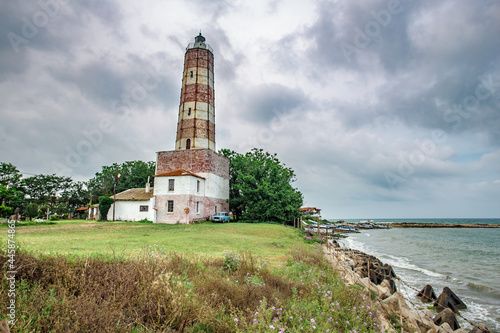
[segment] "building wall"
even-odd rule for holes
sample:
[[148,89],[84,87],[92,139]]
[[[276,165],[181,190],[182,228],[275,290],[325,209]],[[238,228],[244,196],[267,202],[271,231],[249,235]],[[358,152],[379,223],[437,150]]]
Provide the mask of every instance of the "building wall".
[[[217,211],[229,211],[229,204],[223,199],[212,198],[201,196],[185,194],[171,194],[169,195],[160,195],[156,196],[156,206],[157,210],[156,215],[156,223],[168,223],[172,224],[177,223],[188,223],[189,221],[206,219],[215,213],[215,206],[217,206]],[[169,200],[174,201],[174,207],[173,212],[167,212],[167,205]],[[197,213],[196,206],[197,202],[200,202],[200,209]],[[189,213],[185,213],[185,208],[189,208]]]
[[156,174],[160,174],[175,171],[180,169],[184,169],[191,172],[203,176],[200,174],[213,174],[229,181],[229,159],[209,149],[191,149],[189,150],[179,150],[158,152],[157,157]]
[[[198,174],[207,179],[202,179],[191,175],[177,176],[159,176],[155,177],[154,193],[156,200],[156,218],[155,222],[162,223],[186,223],[186,221],[198,220],[207,218],[219,211],[229,211],[229,205],[226,200],[229,198],[229,181],[216,175],[207,173],[208,174]],[[170,200],[174,201],[174,212],[167,212],[168,202]],[[169,191],[169,180],[174,179],[174,191]],[[197,192],[197,182],[200,181],[200,190]],[[200,206],[199,211],[196,210],[197,202],[200,202]],[[184,208],[189,208],[189,214],[185,213]]]
[[[136,221],[146,219],[154,221],[155,216],[154,206],[154,202],[153,198],[148,201],[116,201],[115,216],[115,220],[132,221]],[[113,218],[113,204],[108,211],[107,219],[111,221]],[[148,212],[140,212],[140,206],[148,206]]]
[[[202,196],[205,196],[205,179],[188,175],[184,176],[168,176],[155,177],[154,184],[154,195],[169,195],[173,194],[178,195],[190,194]],[[174,190],[172,191],[169,190],[169,181],[170,179],[174,180]],[[198,180],[200,183],[199,190],[198,192],[197,184]]]

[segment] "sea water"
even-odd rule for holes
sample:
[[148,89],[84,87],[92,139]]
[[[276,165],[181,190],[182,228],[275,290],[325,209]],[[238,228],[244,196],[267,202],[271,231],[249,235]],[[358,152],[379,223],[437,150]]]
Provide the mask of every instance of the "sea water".
[[[407,299],[421,309],[433,304],[419,302],[415,290],[421,290],[425,285],[430,284],[438,297],[444,287],[448,286],[468,307],[459,311],[462,316],[475,323],[484,323],[493,332],[500,332],[500,229],[462,228],[394,228],[389,230],[379,229],[362,230],[356,234],[349,234],[348,238],[341,240],[344,246],[362,251],[375,256],[383,262],[391,265],[398,276],[405,282],[411,285],[413,289],[402,283],[401,290]],[[379,223],[409,222],[424,223],[477,223],[500,224],[500,219],[373,219]],[[458,316],[460,326],[469,330],[473,327]],[[346,220],[346,222],[359,222],[359,220]]]

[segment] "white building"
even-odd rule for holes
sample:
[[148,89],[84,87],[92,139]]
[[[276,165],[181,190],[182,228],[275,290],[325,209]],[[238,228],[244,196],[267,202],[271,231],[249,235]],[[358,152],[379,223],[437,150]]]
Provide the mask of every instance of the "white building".
[[113,208],[115,217],[114,220],[129,221],[137,221],[145,219],[152,221],[154,221],[155,217],[154,205],[155,199],[152,191],[147,187],[145,188],[133,188],[117,194],[115,202],[110,208],[107,215],[107,219],[112,222],[113,218]]

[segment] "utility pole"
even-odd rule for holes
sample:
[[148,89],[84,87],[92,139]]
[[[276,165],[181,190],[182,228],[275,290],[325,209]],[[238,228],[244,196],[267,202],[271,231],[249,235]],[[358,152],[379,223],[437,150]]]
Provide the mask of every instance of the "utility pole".
[[114,198],[113,207],[113,221],[115,221],[115,213],[116,197],[116,182],[114,185],[114,193],[113,200]]
[[117,182],[118,182],[121,175],[119,172],[116,176],[116,180],[114,186],[114,191],[113,200],[114,198],[113,207],[113,221],[115,221],[115,214],[116,198],[116,188]]

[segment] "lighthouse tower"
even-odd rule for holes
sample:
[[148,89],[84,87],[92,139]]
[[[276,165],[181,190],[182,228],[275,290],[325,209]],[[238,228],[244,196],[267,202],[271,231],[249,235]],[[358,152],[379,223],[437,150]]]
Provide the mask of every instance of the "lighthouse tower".
[[229,210],[229,159],[216,153],[215,128],[214,60],[213,49],[205,42],[205,38],[200,34],[195,37],[195,42],[188,45],[186,49],[177,126],[177,133],[175,143],[175,150],[157,152],[157,158],[154,187],[154,207],[155,213],[154,222],[163,223],[187,223],[197,220],[205,219],[218,212]]
[[200,33],[195,39],[195,43],[189,44],[186,50],[185,57],[180,103],[177,128],[177,135],[175,149],[210,149],[215,151],[215,129],[214,74],[214,56],[211,47],[205,43],[205,39]]

